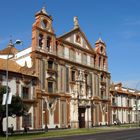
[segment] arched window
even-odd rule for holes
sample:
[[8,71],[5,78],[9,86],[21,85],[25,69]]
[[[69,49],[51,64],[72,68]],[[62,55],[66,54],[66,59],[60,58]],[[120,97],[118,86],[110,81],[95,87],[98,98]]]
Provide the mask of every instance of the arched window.
[[101,57],[99,57],[99,69],[101,66]]
[[39,38],[38,39],[39,43],[39,47],[42,48],[43,46],[43,35],[41,34],[39,34]]
[[100,51],[102,54],[104,50],[102,46],[101,46]]
[[102,82],[104,78],[102,74],[101,76],[101,80]]
[[46,27],[47,29],[47,21],[46,20],[42,20],[41,25],[43,26],[41,27],[45,29]]
[[94,67],[96,67],[96,56],[94,56]]
[[103,59],[103,68],[106,69],[106,61],[107,60]]
[[76,77],[76,73],[75,70],[72,70],[71,73],[71,81],[75,81]]
[[50,52],[51,50],[51,37],[48,36],[47,39],[47,51]]

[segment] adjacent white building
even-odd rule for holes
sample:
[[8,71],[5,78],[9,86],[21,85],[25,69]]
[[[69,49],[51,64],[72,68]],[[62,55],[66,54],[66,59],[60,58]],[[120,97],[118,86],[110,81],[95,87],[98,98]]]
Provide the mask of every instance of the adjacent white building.
[[140,115],[139,117],[140,109],[140,91],[137,91],[137,90],[124,87],[123,87],[121,83],[117,84],[112,84],[110,92],[111,94],[111,98],[112,118],[112,123],[116,122],[117,120],[120,123],[135,123],[140,121]]

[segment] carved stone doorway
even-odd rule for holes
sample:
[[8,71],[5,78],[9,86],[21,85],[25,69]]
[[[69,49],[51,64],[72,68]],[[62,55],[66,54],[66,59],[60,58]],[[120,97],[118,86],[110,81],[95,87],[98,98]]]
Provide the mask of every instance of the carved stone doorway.
[[79,124],[79,128],[85,128],[85,112],[86,108],[82,107],[79,107],[78,110],[78,114]]

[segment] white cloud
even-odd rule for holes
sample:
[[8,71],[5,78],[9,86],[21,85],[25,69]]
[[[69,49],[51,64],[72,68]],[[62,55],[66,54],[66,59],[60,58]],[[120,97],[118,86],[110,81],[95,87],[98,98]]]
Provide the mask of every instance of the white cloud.
[[136,20],[125,20],[124,25],[139,26],[140,24],[140,19]]
[[139,90],[138,89],[140,90],[140,80],[128,80],[126,81],[122,81],[123,86],[126,87],[135,89]]

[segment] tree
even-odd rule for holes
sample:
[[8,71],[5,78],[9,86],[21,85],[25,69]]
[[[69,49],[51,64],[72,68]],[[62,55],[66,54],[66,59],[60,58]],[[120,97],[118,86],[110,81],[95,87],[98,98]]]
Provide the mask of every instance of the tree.
[[[12,99],[12,101],[10,105],[8,105],[8,116],[15,117],[19,117],[24,115],[27,114],[28,109],[26,105],[24,104],[22,100],[19,96],[14,96],[13,94]],[[6,116],[6,105],[2,105],[3,94],[7,93],[6,92],[6,86],[4,86],[0,85],[0,135],[4,135],[3,128],[3,120]]]

